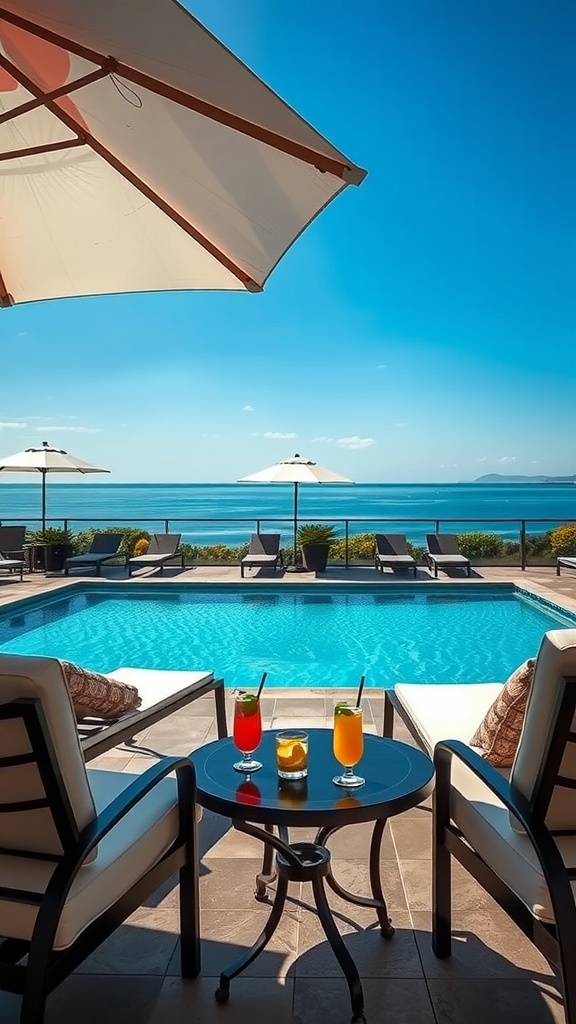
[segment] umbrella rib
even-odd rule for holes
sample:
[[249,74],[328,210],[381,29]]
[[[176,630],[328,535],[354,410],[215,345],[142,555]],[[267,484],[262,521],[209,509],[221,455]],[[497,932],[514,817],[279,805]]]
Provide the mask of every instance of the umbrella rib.
[[[199,231],[152,188],[85,129],[79,129],[74,119],[58,106],[57,101],[53,100],[31,79],[17,67],[0,55],[0,67],[5,67],[15,79],[37,99],[42,99],[42,105],[75,134],[80,142],[88,146],[127,180],[169,218],[198,243],[243,284],[248,292],[259,292],[263,290],[261,286]],[[4,293],[0,290],[0,307],[14,304],[4,285]]]
[[2,275],[0,271],[0,308],[7,308],[13,306],[15,303],[12,295],[8,291]]
[[313,166],[320,171],[330,173],[349,184],[359,185],[366,175],[366,171],[356,166],[326,155],[264,127],[223,109],[123,63],[96,51],[0,7],[0,17],[34,35],[99,65],[106,64],[110,70],[134,83],[146,88],[200,114]]
[[[55,100],[61,97],[66,96],[109,75],[111,70],[103,64],[97,70],[61,87],[27,102],[6,111],[0,115],[0,125],[5,122],[10,121],[45,104],[47,100]],[[13,76],[14,70],[14,65],[0,54],[0,65]]]

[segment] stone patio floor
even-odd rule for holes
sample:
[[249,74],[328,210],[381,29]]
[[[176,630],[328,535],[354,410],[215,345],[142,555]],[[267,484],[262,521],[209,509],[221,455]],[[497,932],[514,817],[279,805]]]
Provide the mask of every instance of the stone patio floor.
[[[84,965],[49,997],[46,1024],[127,1024],[267,1024],[348,1024],[350,1017],[348,990],[315,914],[308,884],[290,886],[288,909],[270,945],[241,977],[232,982],[229,1004],[219,1007],[213,998],[220,970],[231,963],[256,938],[269,909],[252,898],[253,882],[260,865],[261,844],[233,830],[229,821],[206,811],[200,824],[202,973],[198,980],[182,982],[178,973],[177,878],[148,900]],[[524,1024],[560,1024],[565,1020],[560,993],[549,965],[502,911],[458,865],[454,871],[454,950],[450,960],[436,961],[430,945],[431,800],[391,820],[383,843],[381,873],[396,933],[392,940],[382,940],[372,911],[345,903],[330,892],[329,901],[363,981],[368,1024],[481,1024],[507,1024],[516,1018]],[[185,753],[216,737],[213,699],[207,696],[139,735],[136,748],[119,747],[91,763],[90,767],[140,773],[162,754]],[[264,696],[265,728],[330,725],[333,691],[284,689]],[[370,825],[345,828],[330,840],[336,877],[350,890],[368,894],[367,856]],[[485,581],[514,580],[571,610],[576,610],[576,575],[556,577],[553,570],[480,570]],[[62,581],[34,575],[21,584],[0,585],[0,604],[62,585]],[[187,570],[170,578],[197,581],[239,579],[238,568]],[[366,729],[382,732],[382,692],[365,692]],[[18,1024],[19,997],[0,993],[0,1022]],[[370,570],[330,571],[319,583],[375,578]],[[401,723],[396,736],[411,742]],[[313,835],[297,829],[300,838]],[[113,568],[108,578],[119,578]]]

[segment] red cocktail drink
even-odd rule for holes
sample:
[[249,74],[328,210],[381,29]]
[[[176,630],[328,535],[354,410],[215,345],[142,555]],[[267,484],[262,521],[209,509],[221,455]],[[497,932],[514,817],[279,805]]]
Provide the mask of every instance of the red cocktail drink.
[[253,759],[252,755],[259,745],[262,737],[262,724],[259,698],[254,694],[239,692],[235,699],[233,729],[233,741],[243,755],[242,761],[235,763],[234,768],[238,771],[249,773],[257,770],[262,767],[261,763]]

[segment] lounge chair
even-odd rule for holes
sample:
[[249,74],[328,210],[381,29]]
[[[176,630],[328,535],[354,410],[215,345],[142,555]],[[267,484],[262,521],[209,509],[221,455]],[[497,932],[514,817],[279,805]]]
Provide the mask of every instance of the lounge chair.
[[128,575],[130,576],[133,568],[159,566],[161,576],[165,565],[171,562],[179,562],[184,569],[184,555],[180,547],[181,534],[174,534],[162,533],[152,535],[147,552],[142,555],[131,557],[128,561]]
[[26,561],[25,540],[26,526],[0,526],[0,552],[5,558],[9,558]]
[[416,578],[417,571],[416,560],[409,554],[405,535],[395,534],[383,534],[377,533],[375,537],[376,546],[374,558],[375,562],[375,568],[383,572],[384,567],[402,570],[412,569]]
[[398,712],[414,737],[434,758],[436,777],[433,814],[433,903],[432,936],[433,950],[440,959],[451,955],[451,866],[453,857],[487,890],[550,962],[562,979],[566,1024],[576,1024],[576,907],[574,893],[576,866],[576,629],[553,630],[544,635],[537,660],[523,726],[512,768],[496,769],[469,744],[482,718],[503,687],[499,684],[425,685],[405,683],[386,693],[385,735],[391,736],[393,709]]
[[576,557],[564,556],[557,558],[556,575],[560,577],[560,571],[561,567],[568,568],[576,571]]
[[461,554],[456,535],[450,534],[427,534],[427,551],[426,558],[429,568],[434,570],[434,577],[438,577],[438,569],[466,568],[468,578],[471,573],[470,560]]
[[246,556],[241,561],[241,577],[244,578],[244,568],[249,567],[272,567],[274,572],[278,566],[284,567],[283,551],[280,547],[280,533],[268,534],[255,533],[251,535],[249,550]]
[[[141,774],[86,768],[77,733],[72,704],[57,660],[22,658],[13,672],[4,672],[0,678],[0,878],[0,989],[22,995],[20,1024],[43,1024],[47,996],[163,884],[178,870],[180,886],[181,973],[183,977],[195,978],[200,970],[197,830],[195,808],[195,773],[190,758],[177,755],[162,758]],[[81,1004],[76,1016],[83,1017]]]
[[96,567],[96,575],[100,576],[102,564],[117,557],[123,538],[124,534],[117,534],[95,533],[89,551],[83,554],[68,557],[64,564],[65,575],[69,575],[69,569],[76,567]]
[[23,573],[24,567],[28,564],[22,559],[5,558],[0,552],[0,571],[6,571],[11,574],[19,570],[21,583],[23,580]]

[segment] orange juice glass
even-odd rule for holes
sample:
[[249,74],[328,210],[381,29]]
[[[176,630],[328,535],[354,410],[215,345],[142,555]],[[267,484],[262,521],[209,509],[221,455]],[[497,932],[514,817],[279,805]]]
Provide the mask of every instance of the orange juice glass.
[[353,769],[362,758],[364,746],[363,739],[363,717],[362,708],[351,706],[345,701],[339,701],[334,708],[333,752],[336,759],[344,766],[345,770],[343,774],[333,779],[334,784],[351,788],[361,786],[365,783],[365,779],[355,774]]

